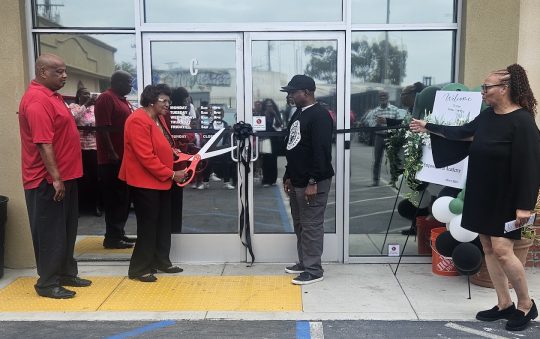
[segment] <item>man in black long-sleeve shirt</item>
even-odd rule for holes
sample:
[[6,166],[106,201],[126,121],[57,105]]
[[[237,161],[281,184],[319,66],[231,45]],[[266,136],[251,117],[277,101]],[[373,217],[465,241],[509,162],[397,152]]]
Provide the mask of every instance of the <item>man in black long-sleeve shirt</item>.
[[298,262],[294,265],[286,267],[285,272],[299,275],[292,280],[293,284],[303,285],[323,280],[323,271],[321,263],[321,258],[323,251],[324,229],[323,225],[328,196],[334,171],[331,164],[331,148],[333,123],[328,111],[321,107],[315,100],[314,94],[316,87],[313,79],[304,75],[295,75],[288,84],[280,90],[287,93],[287,102],[293,102],[297,108],[289,123],[286,151],[287,166],[283,180],[285,192],[289,195],[291,211],[297,240]]

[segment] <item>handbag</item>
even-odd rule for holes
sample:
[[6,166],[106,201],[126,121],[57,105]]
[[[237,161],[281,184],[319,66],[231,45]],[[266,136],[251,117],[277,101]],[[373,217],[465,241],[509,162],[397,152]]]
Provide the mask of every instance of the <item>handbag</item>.
[[272,152],[272,146],[270,138],[266,138],[268,139],[263,139],[260,144],[260,153],[265,154],[271,154]]

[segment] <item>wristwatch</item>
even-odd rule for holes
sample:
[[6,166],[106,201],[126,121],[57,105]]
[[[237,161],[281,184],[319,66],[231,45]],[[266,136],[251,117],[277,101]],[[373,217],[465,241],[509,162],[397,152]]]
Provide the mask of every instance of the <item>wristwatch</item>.
[[318,183],[317,182],[314,178],[310,178],[308,181],[309,186],[310,185],[314,185]]

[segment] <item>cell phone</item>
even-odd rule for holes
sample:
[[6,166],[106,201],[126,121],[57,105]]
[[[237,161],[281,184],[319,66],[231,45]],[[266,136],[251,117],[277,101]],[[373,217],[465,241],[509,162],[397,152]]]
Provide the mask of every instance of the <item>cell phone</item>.
[[536,214],[532,214],[528,220],[527,222],[520,226],[517,226],[516,224],[516,220],[513,220],[505,223],[505,226],[504,233],[506,233],[534,224],[536,218]]

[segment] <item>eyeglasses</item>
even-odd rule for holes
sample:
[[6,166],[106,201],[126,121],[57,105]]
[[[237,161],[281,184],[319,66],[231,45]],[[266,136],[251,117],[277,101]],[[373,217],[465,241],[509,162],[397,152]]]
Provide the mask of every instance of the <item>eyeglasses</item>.
[[495,84],[491,85],[483,84],[480,86],[482,90],[482,92],[487,92],[488,89],[492,87],[502,86],[506,86],[508,84],[500,83],[499,84]]
[[169,104],[169,105],[171,104],[171,100],[167,99],[159,98],[156,100],[162,103]]

